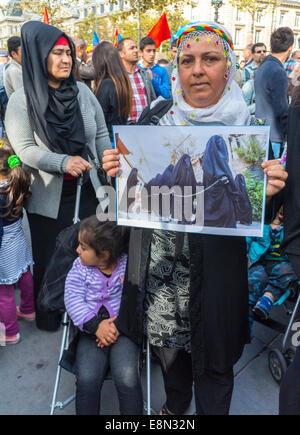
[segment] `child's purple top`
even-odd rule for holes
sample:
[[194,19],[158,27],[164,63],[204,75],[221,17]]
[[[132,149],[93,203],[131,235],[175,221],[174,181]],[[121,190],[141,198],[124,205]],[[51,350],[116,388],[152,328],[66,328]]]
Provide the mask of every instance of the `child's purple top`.
[[74,262],[72,268],[69,272],[66,279],[64,296],[66,309],[75,326],[82,330],[84,324],[97,315],[99,310],[102,305],[108,310],[110,317],[118,315],[120,306],[127,261],[127,255],[125,254],[118,259],[117,264],[111,276],[107,278],[97,267],[83,266],[79,257]]

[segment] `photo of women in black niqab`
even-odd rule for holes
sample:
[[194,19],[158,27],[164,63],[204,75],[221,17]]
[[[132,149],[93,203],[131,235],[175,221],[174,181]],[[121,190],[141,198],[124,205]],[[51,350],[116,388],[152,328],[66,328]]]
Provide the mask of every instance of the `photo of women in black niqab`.
[[[173,193],[168,197],[167,196],[169,195],[159,194],[159,216],[166,218],[178,219],[180,223],[191,223],[193,211],[193,202],[197,184],[190,157],[189,155],[184,154],[175,165],[171,164],[166,168],[162,174],[158,174],[145,185],[148,193],[148,210],[150,210],[151,199],[153,202],[153,192],[151,195],[151,187],[153,186],[160,187],[165,186],[169,188],[174,187],[172,186],[180,187],[180,189],[175,189]],[[185,191],[185,187],[191,187],[191,196],[189,201],[184,198]],[[175,207],[180,208],[180,217],[175,211]],[[181,201],[181,206],[178,205],[178,197],[175,198],[174,195],[179,195],[179,201]],[[165,207],[163,207],[163,200],[166,200]],[[168,207],[167,201],[170,201],[170,207]]]
[[[192,223],[192,215],[194,210],[193,203],[195,196],[197,183],[192,165],[190,155],[184,154],[178,161],[175,166],[172,173],[171,182],[171,186],[177,186],[181,188],[182,200],[182,218],[180,222],[188,224],[188,223]],[[184,189],[189,187],[191,187],[190,197],[184,197],[185,193],[187,196],[189,191]],[[176,208],[176,200],[173,196],[174,206]]]
[[[172,173],[174,169],[174,165],[170,164],[164,171],[162,174],[158,174],[148,182],[145,186],[147,190],[148,196],[148,210],[150,214],[152,208],[153,211],[153,209],[154,203],[152,197],[153,199],[153,195],[151,195],[151,187],[158,187],[167,186],[169,189],[171,186],[171,179]],[[166,218],[170,218],[170,214],[168,213],[163,214],[163,205],[162,207],[163,195],[159,193],[159,216]]]
[[134,190],[133,188],[137,186],[138,182],[138,170],[135,168],[133,168],[130,173],[127,180],[125,189],[124,190],[119,206],[120,211],[129,213],[127,212],[130,210],[130,206],[135,202]]
[[253,218],[252,208],[247,191],[246,186],[245,178],[242,174],[238,174],[235,179],[235,184],[239,194],[236,204],[235,203],[236,209],[236,218],[241,224],[250,226],[252,224]]
[[227,147],[225,141],[221,136],[215,135],[210,138],[206,146],[206,149],[202,160],[204,195],[204,226],[215,227],[236,228],[236,217],[235,204],[238,199],[238,193],[229,164],[229,157]]

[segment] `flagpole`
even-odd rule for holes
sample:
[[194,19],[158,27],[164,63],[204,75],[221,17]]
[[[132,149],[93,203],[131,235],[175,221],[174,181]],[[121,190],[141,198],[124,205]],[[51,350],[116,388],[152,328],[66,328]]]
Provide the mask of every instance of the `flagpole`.
[[97,20],[97,5],[95,2],[96,7],[95,5],[95,31],[97,35],[97,23],[98,25]]
[[140,4],[140,0],[137,0],[137,4],[138,20],[138,49],[139,49],[141,37],[141,21]]

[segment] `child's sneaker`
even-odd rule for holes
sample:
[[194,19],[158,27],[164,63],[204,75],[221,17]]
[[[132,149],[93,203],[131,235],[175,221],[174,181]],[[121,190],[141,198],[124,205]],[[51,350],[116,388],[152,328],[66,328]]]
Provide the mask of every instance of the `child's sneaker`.
[[5,344],[16,344],[20,342],[21,338],[20,333],[18,333],[12,336],[6,336],[5,340]]
[[30,322],[35,320],[35,312],[27,314],[22,313],[19,308],[19,306],[15,307],[17,308],[17,316],[22,319],[27,321],[31,321]]
[[253,309],[253,311],[255,314],[257,316],[262,319],[268,319],[269,315],[273,305],[273,301],[272,298],[267,295],[265,295],[261,297],[256,304]]

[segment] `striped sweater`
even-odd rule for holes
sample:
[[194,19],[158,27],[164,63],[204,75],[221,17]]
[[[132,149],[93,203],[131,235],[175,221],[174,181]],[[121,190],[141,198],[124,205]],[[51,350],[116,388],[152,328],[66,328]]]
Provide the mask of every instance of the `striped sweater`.
[[71,269],[67,276],[65,286],[65,306],[67,311],[75,326],[84,331],[83,325],[96,316],[103,305],[106,308],[111,318],[119,314],[122,293],[127,261],[127,255],[125,254],[119,258],[115,269],[110,277],[106,277],[98,268],[82,265],[79,257],[75,260]]

